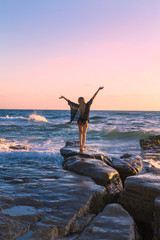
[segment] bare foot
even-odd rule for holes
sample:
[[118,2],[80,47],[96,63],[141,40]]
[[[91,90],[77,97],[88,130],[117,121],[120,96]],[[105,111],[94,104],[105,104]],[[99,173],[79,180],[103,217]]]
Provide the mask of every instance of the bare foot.
[[80,150],[81,154],[82,153],[84,152],[84,148],[81,147]]

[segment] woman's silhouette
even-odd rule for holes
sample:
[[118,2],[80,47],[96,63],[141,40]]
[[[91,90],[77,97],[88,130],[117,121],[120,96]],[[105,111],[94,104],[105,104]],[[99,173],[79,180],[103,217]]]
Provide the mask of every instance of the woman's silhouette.
[[100,87],[93,96],[87,103],[85,103],[85,99],[83,97],[79,97],[78,102],[79,104],[72,102],[63,96],[59,97],[61,99],[65,99],[67,101],[71,108],[71,121],[69,122],[72,122],[78,110],[80,114],[77,123],[79,128],[79,132],[80,148],[80,152],[83,152],[85,149],[86,134],[88,126],[89,118],[90,107],[94,99],[99,91],[100,90],[101,90],[105,87]]

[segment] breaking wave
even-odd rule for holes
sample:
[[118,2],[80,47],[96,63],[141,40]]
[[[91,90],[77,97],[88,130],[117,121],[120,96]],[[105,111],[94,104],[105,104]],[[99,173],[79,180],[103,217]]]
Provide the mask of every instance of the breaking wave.
[[48,122],[48,120],[43,116],[35,114],[31,114],[28,119],[29,120],[37,122]]
[[109,131],[105,130],[98,131],[94,130],[90,130],[92,131],[88,131],[88,135],[89,134],[93,136],[97,136],[98,133],[99,137],[101,137],[105,139],[118,139],[116,140],[124,139],[122,140],[128,139],[126,140],[138,139],[142,138],[145,139],[152,135],[154,135],[157,133],[154,131],[128,131],[112,130]]
[[4,117],[0,117],[0,120],[12,121],[25,120],[29,120],[37,122],[48,122],[48,121],[44,116],[38,115],[34,113],[34,114],[29,115],[28,119],[27,117],[19,116],[16,117],[7,115]]
[[104,137],[113,138],[121,138],[125,139],[124,138],[128,139],[139,138],[146,138],[150,136],[151,135],[153,135],[153,132],[147,131],[149,132],[139,131],[125,131],[111,130],[110,132],[106,133],[102,132],[102,135],[106,136]]

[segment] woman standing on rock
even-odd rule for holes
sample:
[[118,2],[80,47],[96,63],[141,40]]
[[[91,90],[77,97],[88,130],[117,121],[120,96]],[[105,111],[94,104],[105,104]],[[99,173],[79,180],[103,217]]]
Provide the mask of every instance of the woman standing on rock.
[[72,122],[75,117],[78,110],[79,110],[79,117],[77,123],[79,128],[79,132],[80,148],[80,152],[83,152],[85,149],[86,134],[88,126],[89,118],[90,107],[94,99],[99,91],[100,90],[101,90],[105,87],[100,87],[93,96],[87,103],[85,103],[85,99],[83,97],[79,97],[78,102],[79,104],[72,102],[63,96],[59,97],[61,99],[65,99],[68,103],[71,108],[71,121],[69,122]]

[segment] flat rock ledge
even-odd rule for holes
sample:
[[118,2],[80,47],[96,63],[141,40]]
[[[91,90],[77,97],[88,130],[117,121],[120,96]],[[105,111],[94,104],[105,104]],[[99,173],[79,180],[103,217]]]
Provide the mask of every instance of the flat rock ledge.
[[135,175],[142,170],[143,166],[141,157],[137,155],[125,154],[119,158],[112,158],[112,159],[108,156],[104,156],[103,154],[99,153],[98,153],[92,148],[85,148],[87,149],[83,152],[85,153],[80,153],[79,148],[79,142],[73,142],[75,141],[71,142],[66,142],[66,145],[62,148],[60,150],[61,154],[64,158],[65,159],[75,156],[77,158],[78,156],[84,159],[88,159],[87,158],[100,160],[107,164],[109,166],[110,166],[118,171],[123,182],[128,176],[132,176]]
[[160,196],[160,177],[159,175],[155,175],[151,173],[146,173],[142,174],[139,174],[135,176],[129,177],[125,180],[124,189],[125,190],[121,193],[119,202],[136,220],[149,223],[153,221],[154,219],[154,201],[156,197]]
[[63,157],[66,158],[73,156],[79,156],[83,157],[88,158],[98,159],[103,161],[109,165],[111,164],[111,158],[108,156],[104,156],[103,154],[97,153],[98,152],[93,149],[94,148],[90,148],[86,147],[85,151],[82,153],[81,151],[80,153],[79,146],[79,142],[73,141],[74,142],[70,142],[68,141],[64,147],[60,149],[60,152]]
[[62,165],[64,169],[78,174],[80,175],[87,176],[94,180],[95,183],[97,184],[105,187],[108,194],[108,199],[107,203],[109,203],[117,201],[117,199],[120,193],[123,189],[122,182],[120,178],[119,174],[116,170],[109,166],[110,164],[111,166],[111,160],[107,155],[107,157],[100,154],[97,154],[97,152],[90,148],[90,150],[86,149],[84,153],[80,153],[79,150],[79,144],[74,142],[67,142],[65,147],[60,150],[61,153],[64,158]]
[[121,180],[119,175],[117,171],[102,161],[100,160],[89,158],[84,158],[77,156],[72,156],[74,157],[69,157],[63,161],[63,168],[72,172],[74,172],[80,175],[87,176],[93,179],[96,184],[103,186],[108,190],[108,197],[110,196],[110,202],[114,200],[115,201],[119,195],[119,194],[123,189]]
[[114,239],[121,240],[136,240],[140,239],[136,229],[137,228],[135,223],[133,219],[128,213],[121,205],[115,203],[113,204],[109,204],[104,208],[103,212],[98,214],[93,220],[91,224],[85,229],[81,235],[74,239],[79,240],[94,240],[92,239],[99,240],[116,240]]
[[[77,232],[82,231],[85,227],[93,218],[97,214],[105,207],[107,200],[107,192],[105,188],[94,183],[92,179],[87,177],[82,176],[51,166],[48,171],[47,175],[42,172],[35,175],[28,178],[28,181],[21,183],[13,182],[9,180],[4,180],[10,185],[7,196],[0,197],[0,239],[11,240],[31,240],[35,239],[42,240],[52,240],[65,237],[67,235]],[[24,178],[25,173],[23,169],[18,174]],[[74,223],[81,222],[80,226]]]

